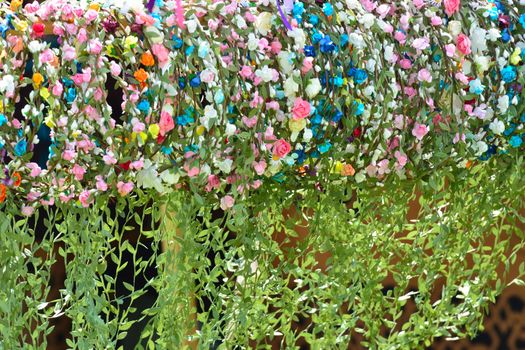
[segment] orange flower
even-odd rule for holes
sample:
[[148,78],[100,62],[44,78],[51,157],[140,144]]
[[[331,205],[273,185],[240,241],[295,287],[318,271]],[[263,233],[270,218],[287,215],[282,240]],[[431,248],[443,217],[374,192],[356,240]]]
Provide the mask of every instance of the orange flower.
[[12,178],[14,186],[17,187],[21,184],[21,180],[22,180],[20,173],[16,172],[14,174],[13,172]]
[[39,87],[42,83],[44,81],[44,77],[39,73],[34,73],[32,77],[33,82],[35,86],[35,87]]
[[140,83],[144,83],[147,79],[148,78],[148,74],[145,70],[141,68],[142,69],[137,70],[134,74],[135,79],[137,79]]
[[148,52],[146,52],[142,54],[140,62],[145,66],[152,66],[156,63],[152,54]]
[[15,12],[22,4],[24,2],[21,0],[12,0],[10,4],[10,7],[11,11]]
[[355,170],[352,165],[348,164],[344,164],[341,170],[341,175],[344,176],[352,176],[355,174]]
[[1,184],[0,185],[0,203],[3,203],[5,201],[7,188],[6,187],[5,185]]

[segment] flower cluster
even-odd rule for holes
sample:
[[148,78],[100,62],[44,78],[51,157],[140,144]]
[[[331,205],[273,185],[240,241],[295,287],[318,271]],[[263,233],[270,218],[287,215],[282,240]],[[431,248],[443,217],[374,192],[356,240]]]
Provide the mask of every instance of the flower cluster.
[[[176,0],[157,1],[151,12],[138,1],[98,1],[85,6],[76,1],[60,0],[24,5],[16,0],[0,5],[0,164],[0,202],[19,201],[28,215],[35,206],[72,201],[87,208],[99,195],[124,196],[137,189],[166,192],[180,187],[217,197],[225,210],[234,206],[236,198],[265,184],[316,182],[320,175],[356,183],[382,182],[390,176],[411,178],[445,164],[461,169],[499,154],[503,157],[523,150],[525,114],[522,101],[525,18],[510,0],[439,1],[409,0],[382,2],[371,0],[328,1],[321,5],[314,1],[193,1],[189,4]],[[107,80],[111,78],[122,92],[122,115],[116,115],[107,101]],[[44,137],[52,141],[44,161],[39,161],[35,149]],[[32,89],[27,101],[19,100],[22,89]],[[53,44],[46,35],[46,25],[51,27]]]

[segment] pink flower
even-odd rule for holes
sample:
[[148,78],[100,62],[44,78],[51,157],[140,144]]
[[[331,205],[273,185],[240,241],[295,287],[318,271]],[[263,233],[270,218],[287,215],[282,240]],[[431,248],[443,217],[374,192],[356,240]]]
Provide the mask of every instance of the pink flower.
[[103,156],[103,160],[106,165],[113,165],[117,163],[117,161],[115,157],[114,156],[113,152],[109,151],[106,155]]
[[151,49],[152,52],[157,58],[161,67],[168,61],[169,57],[169,51],[164,45],[160,44],[154,44]]
[[79,181],[81,181],[83,178],[86,171],[84,168],[77,164],[75,164],[71,170],[71,172],[75,175],[75,179]]
[[120,75],[122,70],[120,66],[120,65],[113,61],[111,61],[110,69],[113,76],[118,76]]
[[32,177],[36,177],[40,175],[41,173],[41,169],[39,165],[36,163],[32,162],[26,164],[26,167],[31,170],[30,175]]
[[83,43],[87,41],[88,36],[87,32],[85,28],[81,28],[83,29],[80,29],[76,37],[79,43]]
[[408,160],[408,157],[403,153],[399,151],[395,151],[394,155],[397,160],[398,169],[399,169],[403,168],[406,164]]
[[76,157],[77,153],[75,151],[71,150],[65,150],[62,154],[62,159],[66,160],[67,161],[71,161]]
[[272,151],[274,157],[279,159],[285,157],[291,150],[291,146],[287,141],[283,139],[279,139],[273,144]]
[[210,84],[209,83],[213,82],[215,75],[213,72],[213,71],[206,69],[200,73],[200,78],[202,82]]
[[294,101],[294,105],[292,109],[292,115],[293,113],[292,119],[297,120],[303,119],[310,115],[311,108],[310,103],[307,101],[300,98],[298,98]]
[[79,196],[79,201],[80,201],[82,206],[85,208],[89,207],[91,201],[89,201],[90,194],[88,190],[83,190]]
[[55,56],[52,50],[50,49],[45,49],[40,55],[39,57],[41,62],[43,63],[47,63],[53,61]]
[[412,64],[410,60],[406,58],[404,58],[399,61],[399,64],[401,68],[407,70],[405,69],[410,69],[412,66]]
[[64,46],[63,50],[62,48],[63,55],[63,59],[66,61],[70,61],[74,60],[77,56],[75,48],[70,46]]
[[140,170],[144,167],[144,163],[143,159],[139,159],[139,160],[134,161],[130,163],[130,169],[135,170]]
[[216,175],[209,175],[208,178],[208,182],[205,188],[207,192],[211,192],[213,188],[214,189],[218,189],[220,186],[220,180],[218,176]]
[[240,72],[241,77],[245,78],[245,79],[249,78],[253,75],[253,71],[251,67],[247,66],[243,66]]
[[444,0],[444,3],[445,11],[448,16],[452,16],[454,13],[458,12],[461,4],[460,5],[460,0]]
[[121,196],[124,196],[128,194],[133,190],[134,186],[132,182],[128,182],[124,183],[123,181],[119,181],[117,184],[117,188],[118,192]]
[[108,187],[106,182],[103,179],[101,175],[98,175],[95,177],[96,181],[96,187],[99,191],[103,192],[107,191]]
[[442,25],[443,22],[441,17],[434,15],[431,19],[431,24],[434,26],[438,26]]
[[234,206],[235,200],[232,196],[228,195],[227,195],[222,198],[221,197],[220,205],[221,209],[226,210],[231,208]]
[[413,41],[412,46],[414,48],[419,51],[423,50],[429,47],[430,47],[430,42],[428,38],[426,37],[422,37],[424,38],[418,38]]
[[98,14],[98,12],[92,9],[90,9],[85,13],[84,17],[86,18],[87,23],[89,23],[93,21],[97,18]]
[[445,52],[447,57],[453,57],[455,53],[456,49],[456,46],[453,44],[448,44],[443,48],[445,48]]
[[168,112],[162,112],[161,115],[159,123],[160,133],[161,136],[164,136],[175,127],[173,118],[172,117]]
[[252,162],[252,166],[253,166],[255,170],[258,175],[263,175],[267,165],[265,161],[266,160],[262,160],[258,162],[254,161]]
[[416,122],[412,131],[412,135],[416,137],[418,140],[422,140],[422,139],[429,131],[429,127],[424,124],[420,124]]
[[58,97],[59,96],[61,96],[63,92],[63,86],[61,82],[59,81],[58,80],[52,88],[52,94]]
[[34,207],[30,206],[24,206],[26,205],[22,206],[21,211],[22,215],[26,216],[27,217],[32,216],[35,210]]
[[426,69],[421,69],[418,73],[418,80],[422,82],[432,82],[432,76],[430,72]]
[[101,53],[102,49],[102,44],[99,39],[91,39],[88,45],[88,52],[91,54],[97,55]]
[[279,54],[280,53],[282,49],[282,45],[279,41],[275,40],[270,44],[271,50],[271,52],[275,55]]
[[303,64],[301,70],[302,73],[305,74],[313,68],[313,57],[307,57],[303,60]]
[[257,115],[253,116],[254,117],[249,118],[245,116],[242,117],[242,122],[249,128],[253,128],[257,123],[257,119],[258,121]]
[[463,55],[467,55],[471,53],[471,42],[469,38],[469,37],[462,33],[458,35],[457,40],[456,42],[458,51],[462,53]]

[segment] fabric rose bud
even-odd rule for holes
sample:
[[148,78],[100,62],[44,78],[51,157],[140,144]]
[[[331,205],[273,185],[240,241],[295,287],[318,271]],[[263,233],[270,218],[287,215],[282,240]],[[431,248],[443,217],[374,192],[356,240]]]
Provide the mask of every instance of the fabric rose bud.
[[340,172],[342,176],[354,176],[355,172],[355,170],[351,164],[343,164],[342,169],[341,167],[341,172]]
[[124,196],[128,194],[133,190],[134,186],[132,182],[128,182],[124,183],[123,181],[119,181],[117,184],[117,188],[118,192],[121,196]]
[[464,55],[467,55],[471,53],[471,42],[469,38],[469,37],[462,33],[458,35],[456,43],[458,51]]
[[33,33],[34,36],[38,38],[44,36],[45,32],[45,26],[44,24],[39,22],[40,23],[34,23],[32,27]]
[[291,150],[291,146],[287,141],[283,139],[279,139],[274,143],[272,149],[273,157],[276,161],[277,160],[286,156]]
[[234,206],[235,200],[232,196],[228,195],[227,195],[222,198],[221,197],[220,205],[221,209],[226,210],[231,208]]
[[138,82],[143,83],[148,79],[148,73],[143,69],[141,68],[135,72],[134,75],[135,78]]
[[424,136],[429,132],[429,127],[424,124],[420,124],[416,122],[412,131],[412,135],[416,137],[417,139],[421,141]]
[[430,72],[426,69],[421,69],[418,73],[418,80],[421,82],[432,82],[432,76]]
[[298,98],[294,101],[294,105],[292,109],[292,114],[293,114],[292,118],[295,120],[303,119],[310,115],[311,108],[310,103],[307,101],[302,99],[302,98]]
[[160,122],[159,120],[160,136],[164,136],[175,127],[173,118],[170,114],[166,112],[162,112],[161,115]]
[[140,59],[141,64],[147,67],[149,67],[154,66],[155,62],[155,60],[152,54],[148,52],[146,52],[141,55],[141,61]]
[[444,0],[445,13],[450,17],[451,16],[455,13],[459,11],[460,7],[460,0]]

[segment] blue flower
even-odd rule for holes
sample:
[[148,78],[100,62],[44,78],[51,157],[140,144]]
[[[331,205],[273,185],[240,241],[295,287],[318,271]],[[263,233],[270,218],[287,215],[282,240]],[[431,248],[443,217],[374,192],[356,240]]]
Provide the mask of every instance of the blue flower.
[[341,87],[343,85],[344,81],[341,76],[340,78],[339,76],[334,78],[333,79],[333,85],[337,87]]
[[437,63],[438,62],[440,61],[442,57],[441,56],[440,54],[435,54],[433,57],[433,61]]
[[522,137],[517,135],[513,135],[515,136],[512,136],[509,142],[509,143],[513,148],[517,148],[521,146],[523,142]]
[[150,108],[150,103],[146,100],[141,100],[138,105],[137,107],[141,112],[148,113]]
[[178,116],[176,119],[177,124],[181,126],[185,126],[189,124],[194,122],[194,119],[190,116],[186,114],[185,114],[181,116]]
[[326,141],[325,143],[318,146],[318,149],[321,154],[325,153],[329,151],[332,145],[331,145],[330,141]]
[[471,80],[469,83],[469,92],[474,94],[479,95],[483,92],[485,88],[481,83],[480,79],[478,78],[479,79]]
[[173,148],[172,147],[162,146],[161,151],[162,153],[166,155],[170,155],[173,151]]
[[302,19],[302,15],[304,12],[304,4],[300,2],[296,2],[292,10],[293,17],[294,17],[300,22]]
[[323,35],[320,33],[316,31],[312,36],[312,43],[315,44],[319,43],[323,38]]
[[316,54],[314,46],[308,45],[307,44],[304,48],[304,53],[306,57],[316,57]]
[[343,47],[348,44],[349,40],[349,38],[348,34],[344,33],[346,34],[342,34],[340,40],[340,46]]
[[503,133],[505,136],[509,136],[514,132],[516,128],[516,124],[512,123],[510,125]]
[[4,114],[0,114],[0,127],[7,123],[7,119]]
[[323,53],[329,53],[334,51],[336,47],[329,35],[326,35],[321,39],[320,44],[320,51]]
[[353,104],[358,106],[357,107],[355,113],[356,116],[359,116],[363,114],[365,109],[364,104],[360,102],[354,101]]
[[501,38],[503,43],[507,43],[511,40],[511,36],[510,32],[508,28],[506,28],[502,30],[501,34]]
[[354,81],[358,84],[363,84],[361,83],[365,82],[368,77],[368,75],[366,71],[362,69],[356,69],[354,74],[353,77]]
[[524,123],[525,123],[525,114],[523,114],[520,119],[521,122]]
[[326,2],[325,4],[324,2],[323,9],[322,7],[323,12],[326,16],[330,16],[333,15],[334,11],[333,7],[330,3]]
[[178,82],[179,87],[182,89],[184,89],[186,85],[186,81],[184,77],[179,77]]
[[501,71],[501,75],[504,82],[509,83],[515,80],[517,76],[515,68],[511,66],[505,66]]
[[519,23],[521,24],[524,29],[525,29],[525,14],[522,14],[519,19]]
[[172,38],[173,42],[174,40],[173,48],[178,49],[180,49],[181,48],[183,44],[183,40],[175,35],[173,35]]
[[189,56],[194,52],[195,46],[192,45],[192,46],[187,47],[185,51],[186,56]]
[[309,23],[313,25],[314,26],[318,24],[319,23],[319,19],[318,16],[314,15],[310,15],[309,18]]
[[343,113],[337,109],[333,117],[332,116],[332,121],[336,123],[340,121],[342,119],[343,115]]
[[26,153],[27,147],[27,143],[25,139],[22,139],[15,145],[14,150],[14,154],[19,157],[24,155]]
[[75,89],[74,88],[70,88],[67,90],[66,99],[68,103],[72,103],[75,99],[77,95],[77,93]]
[[192,88],[196,88],[200,86],[201,82],[200,76],[198,73],[195,77],[190,80],[190,85]]

